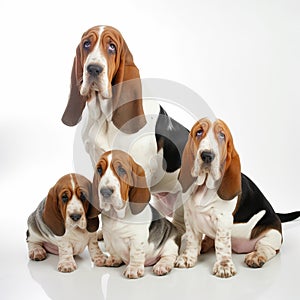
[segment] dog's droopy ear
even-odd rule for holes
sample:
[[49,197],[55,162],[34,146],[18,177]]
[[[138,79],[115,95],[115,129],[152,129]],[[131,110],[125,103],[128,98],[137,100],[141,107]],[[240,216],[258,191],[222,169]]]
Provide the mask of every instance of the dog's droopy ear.
[[61,210],[63,209],[63,204],[59,203],[60,200],[58,195],[56,186],[55,186],[50,189],[46,199],[45,204],[44,210],[42,216],[44,222],[55,235],[59,236],[63,236],[65,232],[65,220],[64,218]]
[[132,177],[133,179],[133,185],[130,190],[129,195],[129,203],[131,211],[133,214],[137,214],[141,212],[146,206],[149,203],[151,196],[149,189],[147,185],[144,169],[139,165],[137,163],[133,163]]

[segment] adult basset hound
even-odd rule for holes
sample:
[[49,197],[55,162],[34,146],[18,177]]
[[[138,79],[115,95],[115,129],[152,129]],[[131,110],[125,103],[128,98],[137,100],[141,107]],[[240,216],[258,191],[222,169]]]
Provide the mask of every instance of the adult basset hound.
[[82,131],[82,138],[87,152],[91,159],[93,166],[95,166],[101,154],[112,149],[119,149],[129,153],[134,159],[139,164],[144,168],[148,185],[157,196],[165,200],[166,206],[160,201],[160,207],[165,215],[173,211],[168,206],[174,202],[175,197],[180,190],[180,185],[177,180],[180,166],[182,152],[188,137],[188,130],[171,118],[167,114],[156,100],[142,99],[142,91],[139,71],[134,63],[133,58],[124,39],[118,30],[109,26],[96,26],[86,31],[82,36],[81,41],[77,48],[71,75],[71,89],[68,103],[62,118],[63,123],[70,126],[75,126],[80,120],[86,104],[88,111],[87,119]]
[[87,245],[92,260],[96,266],[103,264],[103,260],[105,260],[105,256],[99,248],[97,238],[97,230],[99,225],[98,210],[92,205],[92,184],[88,179],[81,175],[72,173],[61,177],[57,182],[50,190],[46,198],[40,203],[35,211],[29,216],[28,221],[27,239],[29,255],[30,259],[38,261],[43,260],[47,257],[47,252],[59,255],[58,270],[62,272],[73,272],[77,267],[73,256],[81,253]]
[[[183,187],[184,215],[186,232],[183,236],[181,253],[176,262],[176,267],[191,267],[195,265],[202,245],[206,248],[214,239],[216,254],[216,262],[212,272],[219,277],[229,277],[237,273],[231,257],[231,252],[246,253],[245,261],[248,266],[254,268],[261,267],[279,252],[282,241],[282,231],[281,222],[292,220],[300,216],[300,211],[288,214],[276,214],[268,201],[255,184],[245,175],[241,173],[241,169],[239,155],[235,149],[230,131],[226,124],[220,120],[211,121],[205,118],[196,122],[191,131],[184,151],[179,179]],[[202,240],[203,234],[207,237]]]
[[118,266],[124,263],[127,265],[124,274],[127,278],[138,278],[144,276],[144,266],[153,266],[153,272],[157,275],[164,275],[170,272],[174,266],[174,263],[178,254],[178,246],[175,241],[177,235],[177,231],[174,225],[166,219],[161,216],[156,209],[152,207],[149,203],[151,196],[150,192],[148,188],[143,168],[135,162],[131,156],[124,152],[119,150],[104,152],[96,166],[93,182],[93,193],[99,204],[98,209],[102,211],[101,215],[102,221],[102,230],[106,249],[110,255],[104,263],[105,266]]

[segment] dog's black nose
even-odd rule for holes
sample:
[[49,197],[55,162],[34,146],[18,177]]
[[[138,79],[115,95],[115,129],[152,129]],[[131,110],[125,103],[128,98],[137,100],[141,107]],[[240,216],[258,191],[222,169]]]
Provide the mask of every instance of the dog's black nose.
[[215,154],[213,152],[209,151],[203,151],[201,154],[201,159],[202,159],[204,163],[211,163],[215,157]]
[[101,195],[105,198],[109,198],[112,194],[113,193],[113,189],[109,188],[101,188],[100,191]]
[[77,221],[80,220],[80,219],[82,215],[80,214],[71,214],[70,217],[73,221]]
[[88,73],[94,77],[96,77],[103,71],[103,67],[99,65],[93,64],[91,64],[87,66],[87,69]]

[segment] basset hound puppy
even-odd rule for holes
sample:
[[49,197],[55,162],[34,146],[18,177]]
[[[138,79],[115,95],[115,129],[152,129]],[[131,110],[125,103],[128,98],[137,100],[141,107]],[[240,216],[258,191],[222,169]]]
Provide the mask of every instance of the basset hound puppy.
[[148,185],[153,193],[163,201],[159,201],[160,209],[165,215],[173,211],[172,205],[181,189],[177,179],[180,166],[182,152],[188,137],[188,130],[169,116],[156,100],[142,99],[142,89],[139,71],[134,62],[133,57],[119,30],[109,26],[95,26],[84,33],[77,48],[71,75],[71,87],[69,99],[62,119],[63,123],[69,126],[75,126],[80,120],[86,104],[88,110],[86,123],[82,130],[82,137],[85,148],[91,159],[93,166],[97,164],[99,158],[104,152],[114,149],[122,150],[130,154],[138,164],[144,168]]
[[[237,253],[246,253],[245,262],[250,267],[257,268],[262,266],[279,252],[282,241],[282,231],[281,222],[292,220],[300,216],[300,211],[288,214],[276,214],[268,201],[255,184],[245,175],[241,173],[241,169],[239,155],[235,149],[231,133],[226,124],[220,120],[211,121],[205,118],[195,123],[190,133],[188,141],[184,151],[179,179],[183,189],[184,215],[186,231],[182,238],[182,247],[176,262],[176,267],[193,267],[196,263],[202,245],[206,247],[214,240],[216,253],[216,262],[213,268],[213,273],[220,277],[230,277],[237,273],[231,257],[232,250]],[[207,237],[202,240],[203,234]]]
[[29,255],[30,259],[38,261],[43,260],[47,257],[47,252],[54,254],[59,255],[58,270],[61,272],[73,272],[77,267],[73,256],[82,253],[87,245],[92,260],[96,266],[102,265],[105,257],[98,245],[97,236],[97,230],[99,225],[98,210],[92,205],[92,184],[88,179],[81,175],[72,173],[61,177],[57,182],[50,190],[46,198],[40,203],[35,211],[29,216],[28,221],[27,239]]
[[96,166],[93,182],[93,193],[98,200],[99,205],[98,209],[102,211],[101,215],[102,221],[102,229],[105,246],[110,255],[106,260],[104,266],[118,266],[124,263],[127,265],[124,274],[126,278],[138,278],[144,276],[144,266],[153,266],[153,272],[157,275],[164,275],[170,272],[174,266],[174,263],[178,254],[178,246],[175,240],[177,236],[177,232],[175,226],[166,219],[161,216],[156,209],[152,207],[149,203],[151,195],[146,183],[145,173],[142,167],[135,162],[131,156],[120,150],[113,150],[104,153],[100,158]]

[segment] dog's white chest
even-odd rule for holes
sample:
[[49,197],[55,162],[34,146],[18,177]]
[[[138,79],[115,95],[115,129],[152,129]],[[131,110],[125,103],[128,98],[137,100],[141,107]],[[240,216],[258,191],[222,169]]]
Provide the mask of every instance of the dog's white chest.
[[136,216],[126,214],[125,218],[121,220],[107,216],[104,214],[101,215],[102,219],[102,225],[103,235],[105,243],[106,248],[109,253],[115,253],[120,256],[124,263],[128,264],[130,260],[130,252],[132,247],[140,247],[142,244],[142,250],[145,254],[145,265],[149,265],[154,263],[158,257],[159,251],[161,249],[154,249],[153,245],[148,243],[149,233],[149,228],[152,218],[152,214],[149,206],[144,209],[144,211]]
[[157,153],[157,149],[155,133],[155,128],[159,112],[159,104],[155,101],[144,101],[143,103],[145,116],[147,121],[146,125],[136,133],[130,134],[124,133],[115,126],[112,121],[108,120],[106,115],[102,111],[99,104],[99,100],[95,98],[88,102],[89,111],[85,125],[82,130],[82,137],[86,150],[89,154],[94,166],[98,161],[99,158],[104,152],[112,150],[121,150],[131,155],[137,163],[144,167],[147,183],[151,186],[158,182],[162,176],[161,174],[156,174],[159,165],[161,165],[162,155]]
[[89,241],[90,236],[87,230],[77,229],[69,231],[67,230],[64,236],[56,238],[57,238],[57,244],[60,248],[64,249],[69,245],[71,244],[72,246],[73,251],[73,255],[77,255],[83,252],[87,245]]
[[216,235],[217,230],[221,223],[224,222],[224,216],[231,216],[236,206],[237,201],[237,197],[232,200],[228,201],[223,200],[219,197],[215,191],[206,190],[206,191],[195,192],[190,200],[185,203],[185,209],[186,209],[193,227],[198,231],[214,239]]

